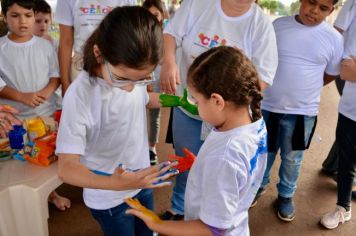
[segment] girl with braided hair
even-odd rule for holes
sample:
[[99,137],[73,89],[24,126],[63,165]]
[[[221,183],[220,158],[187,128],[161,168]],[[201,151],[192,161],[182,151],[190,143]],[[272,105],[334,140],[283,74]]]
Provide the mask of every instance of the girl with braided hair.
[[250,60],[237,49],[225,46],[220,46],[209,50],[203,53],[195,59],[188,72],[188,90],[191,96],[191,100],[197,104],[200,116],[205,121],[209,123],[214,127],[202,146],[188,176],[185,198],[185,221],[163,221],[139,205],[138,201],[126,198],[126,202],[133,208],[126,212],[138,216],[154,231],[167,235],[249,235],[248,220],[248,210],[261,183],[266,164],[267,149],[266,136],[267,132],[262,116],[260,106],[262,96],[257,72]]

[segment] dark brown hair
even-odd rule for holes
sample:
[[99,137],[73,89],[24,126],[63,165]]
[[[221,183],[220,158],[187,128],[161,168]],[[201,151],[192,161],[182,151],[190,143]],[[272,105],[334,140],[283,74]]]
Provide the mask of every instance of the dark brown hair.
[[261,113],[260,103],[262,99],[261,89],[259,83],[259,76],[253,64],[240,50],[231,47],[223,46],[219,46],[211,49],[203,53],[194,60],[188,71],[188,84],[192,85],[199,93],[203,94],[206,98],[210,98],[211,94],[214,93],[220,94],[226,101],[230,101],[237,106],[250,106],[252,113],[252,120],[255,121],[261,118],[262,114]]
[[35,0],[4,0],[0,2],[2,3],[1,4],[2,13],[5,17],[9,7],[10,7],[15,4],[16,4],[28,10],[34,9],[35,2],[33,1]]
[[93,50],[94,45],[97,45],[101,53],[102,59],[107,61],[114,66],[119,65],[134,69],[141,69],[148,65],[157,65],[162,57],[162,47],[163,43],[162,30],[156,18],[147,10],[142,7],[136,6],[115,7],[102,21],[98,27],[89,38],[85,44],[84,49],[83,62],[84,64],[83,69],[88,72],[90,76],[96,76],[96,72],[100,65],[95,56]]
[[[142,5],[145,9],[149,10],[149,8],[154,7],[156,7],[162,15],[163,18],[164,14],[164,8],[163,4],[161,0],[145,0]],[[163,23],[163,19],[161,23],[160,21],[161,25]]]
[[38,13],[50,14],[52,13],[51,6],[44,0],[35,0],[34,10],[35,14]]

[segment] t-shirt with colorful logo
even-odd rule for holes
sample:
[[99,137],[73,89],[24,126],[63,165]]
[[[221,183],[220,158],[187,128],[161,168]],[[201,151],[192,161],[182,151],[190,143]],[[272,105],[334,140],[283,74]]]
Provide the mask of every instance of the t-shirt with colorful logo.
[[177,94],[182,96],[183,90],[186,86],[186,77],[187,71],[194,59],[202,53],[213,47],[224,45],[235,47],[241,49],[252,61],[256,67],[262,80],[269,84],[272,84],[278,61],[275,35],[271,21],[263,12],[259,6],[253,3],[248,11],[243,15],[236,17],[230,17],[225,14],[222,9],[220,0],[208,0],[202,1],[184,0],[181,6],[167,25],[164,32],[175,37],[177,44],[177,63],[179,67],[180,77],[182,82],[178,89]]
[[136,0],[70,0],[62,0],[58,1],[55,13],[55,21],[60,24],[74,27],[74,50],[77,54],[82,52],[82,47],[89,36],[95,30],[102,20],[114,7],[128,5],[136,5]]

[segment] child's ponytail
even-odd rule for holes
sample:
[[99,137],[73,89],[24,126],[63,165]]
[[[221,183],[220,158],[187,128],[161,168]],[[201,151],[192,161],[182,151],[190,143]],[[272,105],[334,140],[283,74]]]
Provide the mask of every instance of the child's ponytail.
[[206,98],[210,97],[212,93],[218,93],[227,101],[231,102],[238,106],[249,106],[253,122],[257,121],[262,117],[261,106],[262,95],[258,73],[251,61],[239,50],[231,47],[223,46],[213,48],[203,53],[194,60],[188,71],[188,84],[191,84],[199,93],[203,94]]
[[262,97],[263,99],[262,93],[259,87],[260,87],[258,83],[255,87],[254,85],[253,88],[249,91],[249,95],[251,99],[250,108],[252,113],[252,117],[253,123],[262,117],[261,107],[261,103]]

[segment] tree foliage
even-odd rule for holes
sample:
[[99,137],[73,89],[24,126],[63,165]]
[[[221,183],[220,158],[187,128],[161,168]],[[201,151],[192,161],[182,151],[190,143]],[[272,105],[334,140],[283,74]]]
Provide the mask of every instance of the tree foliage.
[[259,0],[259,5],[263,8],[268,9],[271,14],[276,15],[290,15],[294,14],[298,11],[300,4],[300,3],[298,0],[294,2],[289,6],[284,5],[282,2],[275,0],[261,0],[260,2]]

